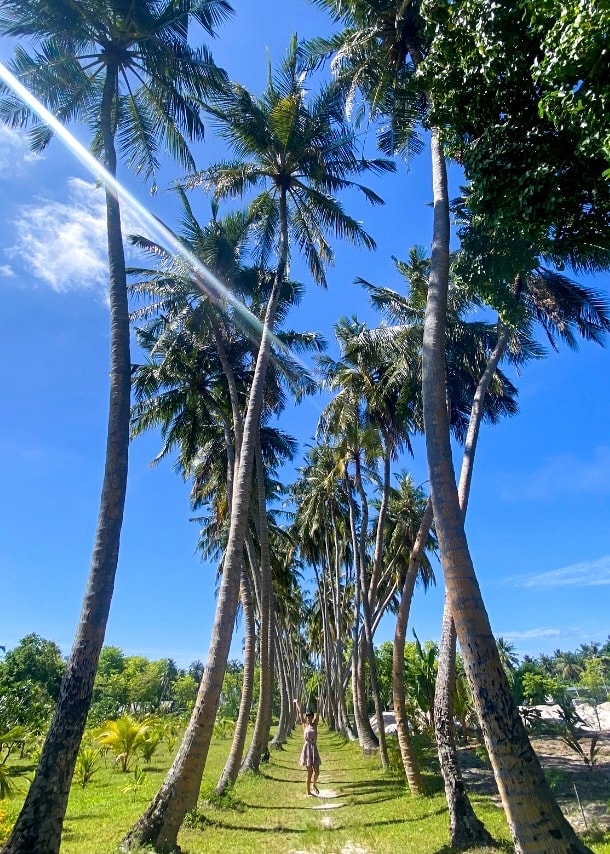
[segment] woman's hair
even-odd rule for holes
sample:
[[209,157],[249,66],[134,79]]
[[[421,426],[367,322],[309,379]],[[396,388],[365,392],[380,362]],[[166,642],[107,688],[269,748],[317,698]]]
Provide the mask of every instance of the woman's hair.
[[307,710],[305,714],[305,717],[310,717],[308,716],[314,717],[314,712],[311,710]]

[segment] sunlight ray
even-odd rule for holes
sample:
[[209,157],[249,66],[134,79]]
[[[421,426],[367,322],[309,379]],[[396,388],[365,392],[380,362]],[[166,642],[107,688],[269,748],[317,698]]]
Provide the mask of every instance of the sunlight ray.
[[[253,328],[260,334],[262,327],[261,321],[238,299],[234,295],[230,289],[219,279],[193,254],[187,251],[171,231],[140,202],[117,180],[103,166],[43,104],[0,62],[0,78],[44,123],[48,125],[70,151],[90,172],[119,198],[122,204],[143,219],[150,231],[150,238],[169,247],[174,254],[182,257],[192,269],[194,281],[201,292],[218,303],[227,302],[235,309],[242,331],[253,340],[258,340],[252,333]],[[306,371],[312,373],[311,367],[306,364],[274,335],[272,335],[274,346],[286,352],[290,353],[290,357]]]

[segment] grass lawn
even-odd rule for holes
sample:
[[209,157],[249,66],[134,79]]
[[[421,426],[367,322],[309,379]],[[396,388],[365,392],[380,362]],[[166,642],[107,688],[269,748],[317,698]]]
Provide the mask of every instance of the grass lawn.
[[[302,739],[298,729],[283,750],[272,752],[260,775],[245,774],[221,804],[205,798],[212,792],[231,742],[215,741],[211,747],[197,816],[192,816],[178,838],[185,854],[232,852],[239,854],[370,854],[395,854],[400,850],[420,854],[448,854],[447,812],[441,784],[433,775],[427,779],[431,794],[426,798],[412,799],[398,773],[383,773],[375,756],[363,756],[356,743],[346,743],[320,726],[319,740],[322,764],[319,782],[320,798],[305,796],[305,771],[297,765]],[[158,750],[140,785],[134,785],[134,773],[122,774],[108,759],[85,788],[73,785],[64,830],[62,854],[113,854],[120,840],[155,794],[171,761],[167,751]],[[477,812],[506,852],[512,850],[503,813],[488,797],[473,798]],[[17,814],[22,797],[0,803],[0,844]],[[610,854],[610,839],[607,834],[604,841],[590,845],[597,854]],[[475,849],[480,854],[492,849]]]

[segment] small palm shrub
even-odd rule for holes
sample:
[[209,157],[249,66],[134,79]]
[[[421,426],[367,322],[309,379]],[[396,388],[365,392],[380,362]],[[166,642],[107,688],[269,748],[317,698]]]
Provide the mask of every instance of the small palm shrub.
[[163,735],[162,731],[157,728],[150,728],[145,733],[140,748],[140,753],[146,765],[150,765],[153,756],[162,739]]
[[85,788],[99,768],[99,760],[102,752],[100,748],[92,745],[82,744],[78,752],[74,775],[75,779],[83,789]]
[[229,719],[222,717],[218,717],[215,722],[213,732],[215,738],[222,739],[227,739],[232,737],[235,729],[235,722]]
[[115,756],[115,762],[119,764],[123,773],[127,773],[130,762],[134,756],[141,752],[148,731],[152,724],[151,718],[139,721],[128,715],[124,715],[114,720],[105,722],[97,733],[97,740],[104,746],[110,749]]
[[145,772],[138,766],[136,766],[133,772],[130,782],[124,787],[122,791],[124,794],[131,793],[134,801],[135,801],[138,792],[145,782]]
[[12,778],[6,765],[0,763],[0,800],[4,800],[13,796],[16,792],[16,788],[13,777]]

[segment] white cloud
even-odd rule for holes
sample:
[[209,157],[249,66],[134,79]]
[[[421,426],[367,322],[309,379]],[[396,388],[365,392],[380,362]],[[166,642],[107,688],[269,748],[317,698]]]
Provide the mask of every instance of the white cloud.
[[15,272],[10,265],[0,265],[0,277],[10,278],[15,276]]
[[33,154],[29,149],[25,133],[14,129],[4,124],[0,123],[0,178],[8,177],[13,178],[23,173],[23,165],[38,159],[39,155]]
[[558,636],[563,633],[558,629],[540,627],[524,631],[507,631],[500,634],[504,639],[518,640],[539,638],[554,637]]
[[[103,190],[81,179],[71,178],[68,182],[69,202],[43,200],[37,205],[27,205],[20,208],[15,224],[18,234],[17,243],[5,251],[10,257],[18,258],[29,273],[58,292],[66,292],[79,289],[91,289],[106,290],[108,282],[105,200]],[[139,227],[125,215],[124,232],[128,233]]]
[[597,560],[578,563],[559,569],[518,578],[513,577],[510,581],[511,584],[528,588],[537,588],[546,589],[560,587],[577,586],[583,588],[610,585],[610,554]]
[[525,499],[541,501],[553,498],[558,494],[574,496],[589,493],[606,493],[610,491],[610,446],[598,446],[593,451],[593,457],[585,460],[566,454],[548,458],[538,470],[532,471],[525,477],[511,477],[502,491],[504,499],[521,502]]

